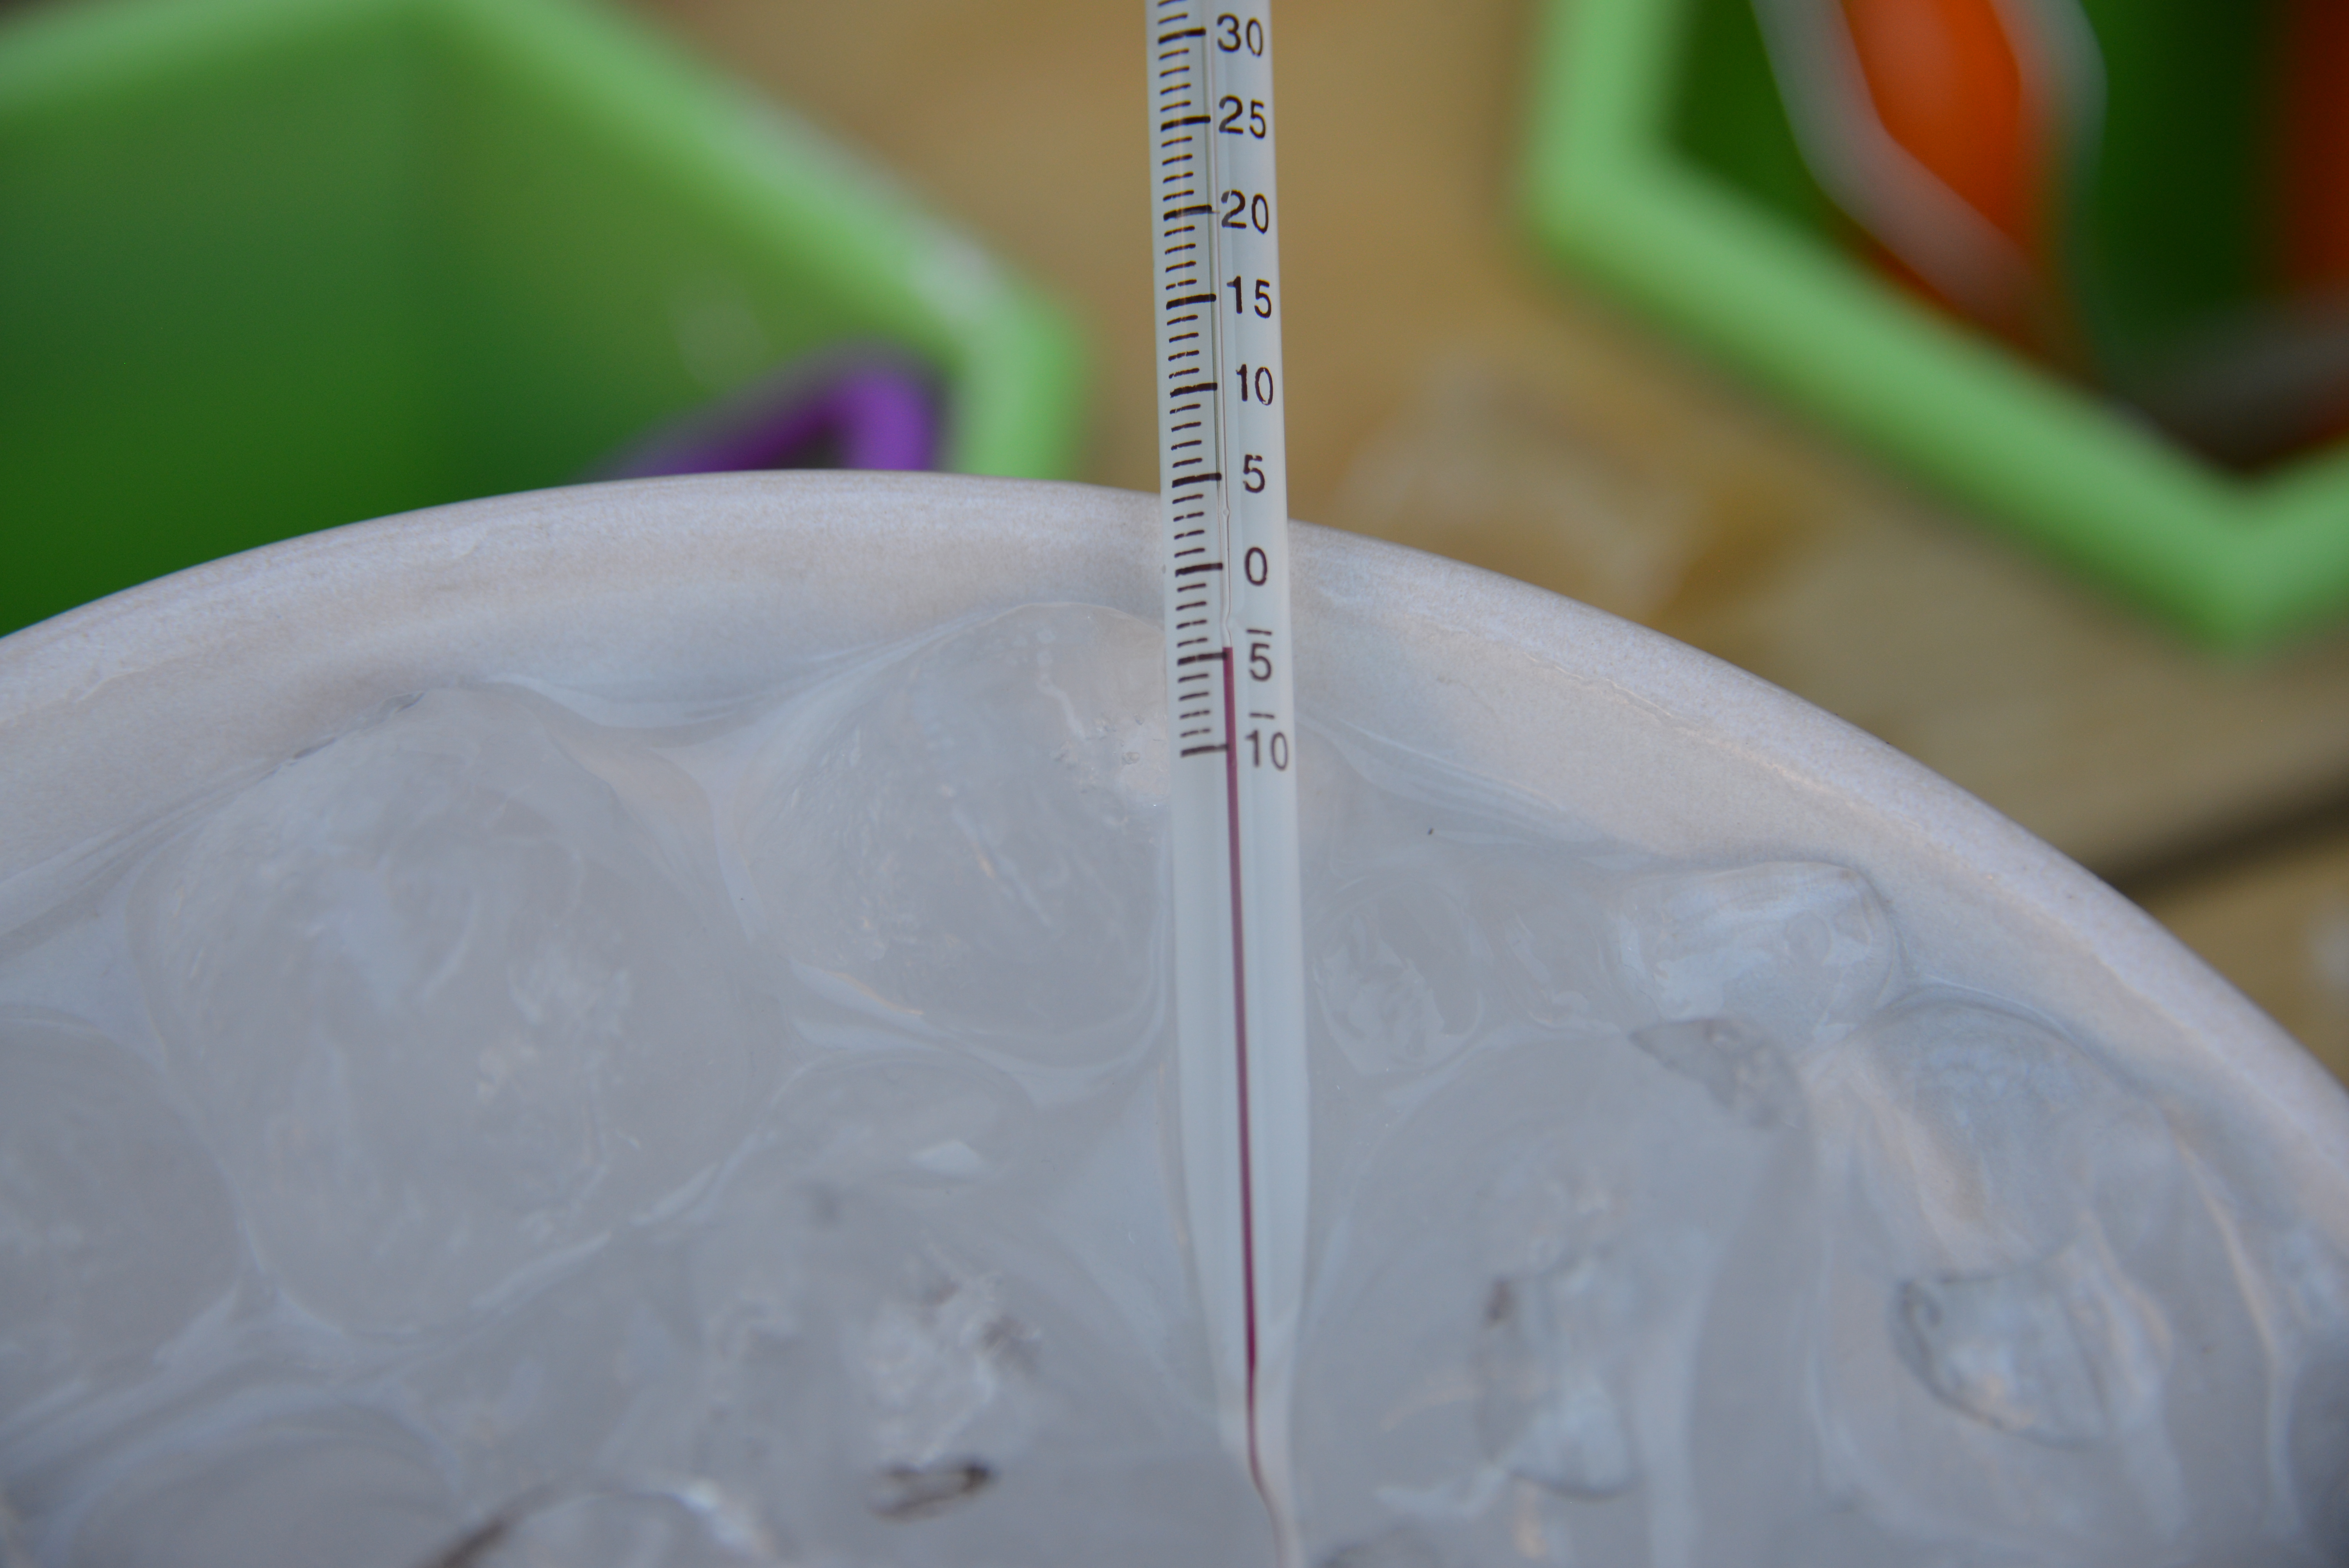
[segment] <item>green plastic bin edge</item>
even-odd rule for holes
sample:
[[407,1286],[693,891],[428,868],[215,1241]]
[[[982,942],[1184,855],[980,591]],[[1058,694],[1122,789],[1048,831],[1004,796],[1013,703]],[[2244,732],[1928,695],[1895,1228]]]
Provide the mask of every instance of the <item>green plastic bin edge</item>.
[[961,472],[1017,477],[1063,478],[1074,468],[1084,379],[1083,354],[1075,326],[1059,309],[904,193],[893,176],[762,99],[710,77],[667,40],[588,0],[429,0],[449,43],[496,55],[503,70],[564,98],[569,113],[624,131],[640,157],[657,160],[673,188],[691,191],[747,232],[773,243],[822,248],[838,283],[950,369],[955,393],[948,413],[947,465]]
[[440,42],[492,56],[501,68],[564,100],[567,112],[622,133],[672,181],[770,242],[822,250],[841,279],[950,373],[947,465],[970,474],[1066,478],[1077,461],[1086,378],[1081,336],[1065,313],[905,196],[893,178],[768,103],[713,75],[655,31],[592,0],[98,0],[10,17],[0,49],[0,116],[23,115],[87,94],[118,94],[252,50],[407,14],[436,30]]
[[2328,453],[2258,481],[2241,481],[2185,456],[2135,423],[1911,302],[1670,154],[1664,123],[1687,0],[1564,0],[1546,11],[1536,57],[1536,92],[1519,189],[1521,210],[1537,239],[1658,318],[1717,348],[1755,379],[1819,411],[1954,495],[1986,509],[2012,535],[2102,582],[2214,649],[2249,653],[2336,619],[2349,597],[2349,453]]

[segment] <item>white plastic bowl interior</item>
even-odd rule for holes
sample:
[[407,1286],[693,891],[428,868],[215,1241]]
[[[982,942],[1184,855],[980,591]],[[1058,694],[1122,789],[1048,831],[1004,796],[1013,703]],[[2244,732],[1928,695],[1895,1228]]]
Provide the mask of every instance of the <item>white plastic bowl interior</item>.
[[[502,498],[354,526],[276,545],[148,584],[0,640],[0,898],[16,908],[71,882],[86,847],[323,741],[384,700],[438,686],[519,677],[618,698],[680,702],[754,693],[804,656],[895,640],[949,621],[1039,601],[1089,601],[1155,620],[1160,607],[1154,498],[1081,487],[933,477],[802,474],[643,481]],[[1299,705],[1306,717],[1348,724],[1550,800],[1600,831],[1669,858],[1837,861],[1869,877],[1935,980],[2009,998],[2090,1037],[2161,1105],[2184,1147],[2255,1149],[2274,1203],[2349,1253],[2349,1098],[2316,1062],[2144,914],[2045,845],[1880,743],[1735,669],[1629,624],[1499,577],[1343,534],[1300,527],[1296,539]]]

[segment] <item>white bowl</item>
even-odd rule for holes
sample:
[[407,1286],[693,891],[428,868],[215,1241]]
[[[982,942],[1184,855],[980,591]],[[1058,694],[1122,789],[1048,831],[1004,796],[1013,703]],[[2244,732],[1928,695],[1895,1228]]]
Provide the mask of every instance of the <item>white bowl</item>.
[[[1040,601],[1089,601],[1155,620],[1160,608],[1154,498],[1083,487],[941,477],[809,474],[648,480],[500,498],[337,529],[177,573],[0,639],[0,895],[12,903],[69,881],[82,847],[319,743],[379,701],[434,686],[492,678],[536,679],[620,698],[676,701],[746,693],[804,655],[894,640],[952,619]],[[1968,795],[1846,724],[1728,665],[1637,626],[1506,579],[1346,534],[1299,526],[1294,535],[1299,709],[1378,734],[1550,800],[1600,831],[1669,858],[1833,861],[1870,878],[1937,981],[2005,996],[2094,1038],[2161,1105],[2183,1145],[2226,1171],[2260,1171],[2261,1199],[2349,1253],[2349,1095],[2304,1051],[2147,917],[2087,873]]]

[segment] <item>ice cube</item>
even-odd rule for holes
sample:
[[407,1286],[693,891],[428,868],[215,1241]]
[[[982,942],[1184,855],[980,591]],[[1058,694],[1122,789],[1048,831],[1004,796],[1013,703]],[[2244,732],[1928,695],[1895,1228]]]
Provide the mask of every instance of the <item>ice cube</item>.
[[1807,1088],[1833,1167],[1827,1185],[1833,1252],[1818,1331],[1822,1435],[1832,1484],[1865,1497],[1889,1530],[1922,1539],[1999,1542],[2066,1561],[2125,1563],[2187,1553],[2204,1528],[2214,1549],[2256,1527],[2244,1503],[2264,1489],[2265,1456],[2212,1438],[2214,1428],[2259,1425],[2256,1343],[2221,1238],[2189,1180],[2167,1119],[2084,1046],[2024,1014],[1961,994],[1913,997],[1806,1065]]
[[734,819],[740,854],[769,927],[792,960],[846,981],[886,1007],[1039,1065],[1080,1068],[1131,1059],[1162,996],[1164,944],[1165,707],[1158,630],[1148,622],[1094,606],[1030,606],[946,634],[835,684],[790,712],[753,769]]
[[171,1074],[222,1160],[268,1269],[312,1311],[355,1328],[408,1333],[452,1317],[525,1268],[651,1207],[706,1169],[747,1130],[788,1043],[728,963],[723,928],[648,844],[613,790],[571,759],[529,708],[489,692],[435,691],[276,769],[166,847],[133,891],[130,935],[167,1046]]
[[1673,871],[1635,879],[1621,890],[1613,914],[1615,956],[1628,986],[1667,1020],[1729,1016],[1796,1051],[1847,1032],[1875,1011],[1899,970],[1899,941],[1888,911],[1866,878],[1847,868],[1817,862],[1781,861],[1709,871]]
[[[996,1282],[986,1276],[938,1274],[918,1279],[913,1290],[880,1299],[857,1332],[857,1365],[862,1368],[877,1463],[872,1495],[874,1511],[892,1518],[925,1513],[975,1492],[992,1479],[996,1464],[976,1456],[980,1446],[1008,1454],[1023,1446],[1035,1397],[1029,1390],[1037,1353],[1035,1332],[1003,1308]],[[993,1430],[983,1446],[979,1433]]]
[[73,1388],[83,1396],[135,1376],[199,1311],[228,1291],[242,1259],[228,1195],[211,1155],[191,1134],[150,1068],[95,1029],[57,1014],[0,1008],[0,1429],[37,1403]]
[[1475,1358],[1481,1389],[1476,1419],[1489,1456],[1509,1473],[1568,1495],[1602,1499],[1630,1490],[1639,1480],[1639,1464],[1630,1424],[1627,1353],[1638,1347],[1640,1317],[1649,1308],[1636,1274],[1605,1248],[1570,1260],[1542,1276],[1495,1282]]
[[2117,1246],[2152,1239],[2182,1174],[2174,1138],[2158,1109],[2075,1043],[2032,1016],[1966,995],[1929,993],[1886,1013],[1847,1048],[1812,1058],[1806,1077],[1820,1118],[1858,1161],[1867,1199],[1883,1209],[1902,1246],[1903,1273],[1999,1274],[2033,1264],[2069,1245],[2091,1222],[2112,1228]]
[[1786,1363],[1805,1309],[1809,1137],[1800,1116],[1763,1127],[1729,1112],[1698,1078],[1671,1068],[1619,1032],[1554,1035],[1524,1045],[1477,1047],[1418,1110],[1380,1140],[1315,1266],[1299,1372],[1298,1433],[1309,1544],[1324,1555],[1406,1526],[1436,1540],[1461,1534],[1474,1561],[1502,1560],[1526,1540],[1572,1537],[1576,1554],[1665,1560],[1770,1526],[1797,1501],[1777,1481],[1785,1450],[1740,1448],[1745,1473],[1773,1478],[1751,1513],[1698,1503],[1724,1439],[1707,1430],[1734,1412],[1744,1429],[1800,1422],[1800,1377]]
[[2076,1243],[2035,1265],[1992,1276],[1938,1275],[1907,1282],[1898,1290],[1892,1310],[1893,1336],[1902,1359],[1936,1396],[1955,1408],[2002,1429],[2062,1447],[2095,1442],[2141,1414],[2158,1398],[2164,1348],[2160,1319],[2091,1246]]
[[191,1439],[147,1461],[94,1500],[56,1561],[85,1568],[420,1568],[465,1525],[430,1448],[391,1418],[360,1408],[347,1407],[278,1417],[241,1430]]

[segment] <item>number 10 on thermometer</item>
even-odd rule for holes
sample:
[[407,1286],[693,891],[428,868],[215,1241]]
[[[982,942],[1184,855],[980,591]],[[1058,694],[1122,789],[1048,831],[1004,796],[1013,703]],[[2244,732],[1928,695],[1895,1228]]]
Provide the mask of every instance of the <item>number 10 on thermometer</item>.
[[1164,597],[1171,723],[1179,1097],[1186,1204],[1226,1435],[1280,1518],[1287,1491],[1288,1398],[1302,1284],[1309,1164],[1285,459],[1270,31],[1266,0],[1149,0]]

